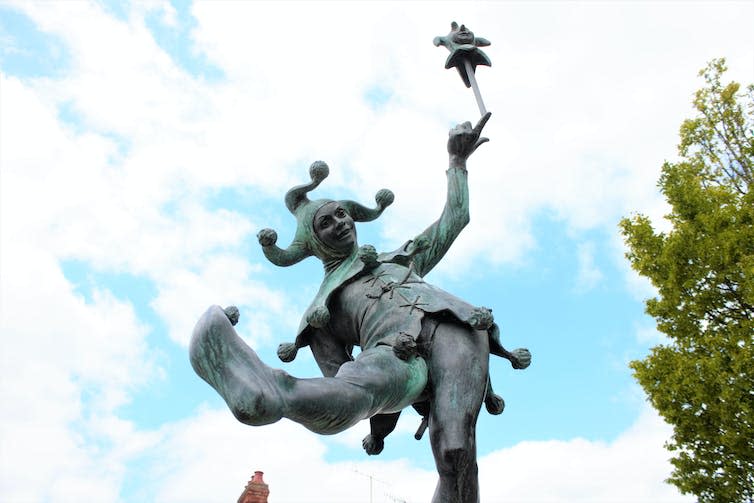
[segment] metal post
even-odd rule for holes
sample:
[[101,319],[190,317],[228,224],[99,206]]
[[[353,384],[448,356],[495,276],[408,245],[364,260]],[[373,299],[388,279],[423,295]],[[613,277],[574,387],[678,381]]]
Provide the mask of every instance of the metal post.
[[487,112],[486,108],[482,99],[478,85],[476,80],[475,75],[474,69],[468,59],[464,59],[465,70],[468,76],[472,89],[474,93],[481,116],[484,116]]

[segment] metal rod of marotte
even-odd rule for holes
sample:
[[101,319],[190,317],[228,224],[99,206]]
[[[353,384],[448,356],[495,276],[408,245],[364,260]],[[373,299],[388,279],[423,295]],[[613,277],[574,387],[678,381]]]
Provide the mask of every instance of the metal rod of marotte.
[[468,59],[464,59],[464,64],[467,75],[476,99],[477,103],[481,116],[484,116],[487,112],[486,108],[483,101],[475,76],[474,69]]

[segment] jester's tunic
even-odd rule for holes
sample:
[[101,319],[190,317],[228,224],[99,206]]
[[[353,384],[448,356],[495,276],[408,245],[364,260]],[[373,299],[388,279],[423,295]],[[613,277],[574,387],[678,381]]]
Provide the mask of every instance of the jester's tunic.
[[402,333],[418,339],[423,320],[427,315],[457,320],[460,324],[471,318],[476,311],[473,306],[444,291],[429,284],[412,271],[409,275],[406,267],[392,263],[386,263],[342,287],[331,300],[332,321],[314,336],[329,338],[347,346],[359,345],[363,351],[381,345],[392,346],[397,336]]
[[391,345],[398,334],[407,334],[416,338],[420,334],[422,319],[428,313],[452,313],[457,320],[461,321],[470,318],[474,312],[474,307],[440,289],[432,286],[413,272],[403,281],[408,271],[402,266],[395,264],[382,264],[367,275],[343,287],[331,303],[331,310],[347,316],[334,316],[327,329],[344,337],[344,342],[358,344],[364,350],[382,344]]

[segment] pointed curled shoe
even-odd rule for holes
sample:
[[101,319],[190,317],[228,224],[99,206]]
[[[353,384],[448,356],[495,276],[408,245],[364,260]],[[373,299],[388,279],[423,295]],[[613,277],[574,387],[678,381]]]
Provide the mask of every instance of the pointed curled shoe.
[[383,451],[384,447],[384,439],[381,438],[370,433],[362,439],[362,446],[368,455],[378,455]]
[[262,362],[257,355],[237,334],[227,313],[218,306],[211,306],[198,321],[194,329],[189,350],[191,364],[197,374],[215,389],[224,399],[236,418],[243,423],[256,426],[273,423],[282,418],[284,411],[284,403],[282,395],[283,383],[287,376],[283,371],[271,369]]

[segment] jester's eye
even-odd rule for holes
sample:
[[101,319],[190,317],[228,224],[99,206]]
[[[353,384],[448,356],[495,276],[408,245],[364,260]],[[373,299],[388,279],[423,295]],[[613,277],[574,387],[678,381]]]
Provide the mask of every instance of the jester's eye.
[[319,228],[322,229],[328,228],[331,222],[331,219],[327,217],[324,217],[318,220]]
[[345,210],[341,207],[340,207],[336,210],[335,215],[339,218],[345,218],[347,214]]

